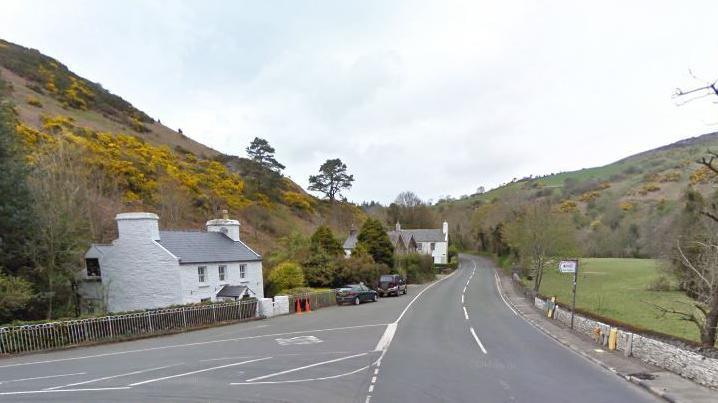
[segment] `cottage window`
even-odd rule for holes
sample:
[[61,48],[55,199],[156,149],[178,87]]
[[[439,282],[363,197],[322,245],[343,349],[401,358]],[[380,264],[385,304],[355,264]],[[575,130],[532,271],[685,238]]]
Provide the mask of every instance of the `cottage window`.
[[243,279],[246,277],[246,266],[245,264],[241,264],[240,267],[240,278]]
[[434,252],[435,248],[435,243],[432,242],[430,245],[430,248],[431,252]]
[[417,250],[421,250],[422,248],[422,242],[421,244],[420,242],[416,244],[416,248]]
[[199,266],[198,269],[198,277],[199,283],[206,283],[206,266]]
[[87,258],[86,260],[86,264],[87,276],[90,277],[99,277],[101,276],[101,272],[99,263],[99,259],[95,258]]
[[219,281],[225,281],[226,277],[226,266],[222,265],[221,265],[218,267]]

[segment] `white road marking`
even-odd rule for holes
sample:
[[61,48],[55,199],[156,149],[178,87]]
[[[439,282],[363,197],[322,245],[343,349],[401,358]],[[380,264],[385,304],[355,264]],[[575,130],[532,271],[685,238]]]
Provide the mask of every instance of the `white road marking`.
[[0,381],[0,384],[19,382],[31,380],[46,379],[52,378],[72,376],[80,375],[84,375],[87,373],[85,372],[80,372],[76,373],[60,374],[54,375],[44,376],[25,378]]
[[93,355],[39,361],[1,365],[0,368],[4,368],[22,366],[42,364],[87,359],[135,353],[176,348],[190,347],[227,342],[247,340],[296,334],[300,334],[320,332],[348,330],[353,329],[371,327],[387,326],[386,322],[378,324],[372,324],[320,329],[289,332],[250,336],[190,343],[164,346],[153,347],[142,349],[131,350]]
[[357,357],[359,357],[369,354],[367,353],[363,353],[325,361],[304,366],[291,369],[269,374],[263,376],[252,378],[245,381],[250,382],[257,381],[273,377],[290,373],[318,366],[341,361]]
[[514,315],[518,316],[518,314],[516,310],[510,305],[504,296],[501,287],[500,283],[500,279],[497,273],[495,272],[494,272],[497,289],[498,292],[500,297],[504,303],[514,314]]
[[465,306],[462,306],[463,312],[466,320],[470,319],[469,318],[468,313]]
[[368,392],[371,393],[373,392],[374,388],[374,384],[371,384],[369,387]]
[[478,337],[473,327],[471,327],[470,330],[471,333],[481,350],[484,354],[487,354],[487,350],[484,347],[482,343]]
[[5,392],[1,392],[0,396],[13,395],[35,394],[46,393],[69,392],[97,391],[122,390],[132,389],[126,386],[124,387],[119,387],[97,388],[69,389],[42,390],[27,391]]
[[365,401],[365,403],[369,403],[371,399],[372,396],[370,395],[368,395]]
[[375,368],[374,375],[378,375],[379,369],[380,368]]
[[47,388],[43,390],[52,390],[87,384],[101,381],[111,379],[127,376],[149,372],[181,365],[182,364],[174,364],[165,366],[147,369],[141,370],[115,375],[98,378],[86,381],[80,382],[64,385]]
[[386,349],[391,342],[394,336],[398,326],[396,322],[388,325],[384,333],[373,351],[382,351]]
[[461,301],[462,305],[463,305],[465,301],[465,296],[463,292],[461,296]]
[[355,370],[344,373],[341,374],[323,377],[291,380],[279,381],[271,381],[249,382],[242,382],[230,383],[230,385],[260,385],[277,384],[294,383],[298,383],[324,380],[335,379],[346,376],[354,374],[368,369],[371,365],[366,365],[362,367]]
[[199,360],[199,362],[203,362],[220,361],[232,360],[241,359],[252,358],[256,356],[235,356],[233,357],[226,357],[207,359]]
[[306,336],[298,336],[286,339],[282,338],[278,338],[274,340],[281,346],[294,345],[302,345],[322,343],[322,340],[312,335],[308,335]]
[[375,376],[373,376],[371,380],[372,385],[373,384],[376,383],[377,377]]
[[236,363],[228,364],[220,366],[207,368],[199,370],[184,373],[152,379],[147,380],[130,384],[130,387],[151,383],[169,379],[171,379],[191,375],[221,369],[245,364],[255,362],[266,360],[273,357],[266,357],[264,358],[256,359],[244,361]]
[[386,330],[377,344],[374,351],[384,351],[375,364],[379,367],[380,362],[388,348],[394,336],[398,326],[399,321],[401,320],[408,310],[421,295],[429,289],[446,279],[454,275],[456,271],[422,289],[409,303],[394,322],[387,325]]

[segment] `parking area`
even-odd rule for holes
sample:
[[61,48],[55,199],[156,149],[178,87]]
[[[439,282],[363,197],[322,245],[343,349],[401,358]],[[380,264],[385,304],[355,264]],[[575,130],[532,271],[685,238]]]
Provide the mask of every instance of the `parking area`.
[[[370,377],[369,367],[380,356],[375,348],[388,323],[392,322],[410,301],[407,297],[393,297],[355,306],[332,307],[300,315],[292,315],[163,337],[18,357],[0,360],[0,400],[17,401],[116,401],[149,400],[182,401],[233,400],[264,401],[358,401],[364,398]],[[410,287],[409,297],[422,287]]]

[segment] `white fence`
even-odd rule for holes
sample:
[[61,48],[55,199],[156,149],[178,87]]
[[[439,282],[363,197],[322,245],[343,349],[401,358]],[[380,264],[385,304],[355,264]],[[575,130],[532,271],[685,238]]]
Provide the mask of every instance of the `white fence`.
[[187,329],[202,327],[221,322],[235,322],[257,318],[257,301],[252,299],[231,302],[163,309],[127,314],[47,323],[5,327],[0,328],[0,355],[55,349],[83,344],[113,341],[167,333],[180,332]]

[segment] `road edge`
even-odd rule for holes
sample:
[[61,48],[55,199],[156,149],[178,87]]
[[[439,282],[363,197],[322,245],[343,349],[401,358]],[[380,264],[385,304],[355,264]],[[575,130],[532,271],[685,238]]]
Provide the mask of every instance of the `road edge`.
[[607,370],[623,380],[639,386],[650,393],[668,402],[675,403],[680,403],[677,399],[668,393],[663,391],[648,384],[642,380],[636,377],[618,372],[618,371],[605,363],[586,353],[573,344],[562,339],[552,333],[538,322],[527,317],[524,313],[514,302],[510,295],[504,291],[504,286],[503,277],[498,268],[491,267],[497,277],[499,287],[497,290],[501,296],[503,296],[505,300],[518,314],[522,319],[552,339],[593,363]]

